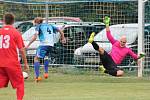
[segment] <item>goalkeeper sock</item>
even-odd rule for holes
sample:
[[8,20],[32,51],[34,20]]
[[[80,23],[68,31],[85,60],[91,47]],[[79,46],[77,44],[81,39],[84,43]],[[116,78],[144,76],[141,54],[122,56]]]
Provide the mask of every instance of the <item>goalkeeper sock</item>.
[[34,70],[36,78],[40,77],[39,76],[40,71],[39,73],[40,63],[39,62],[35,62],[34,65]]
[[98,51],[99,49],[99,47],[97,43],[93,41],[92,44],[92,45],[94,48],[94,49]]
[[48,73],[48,68],[49,62],[47,58],[44,62],[44,67],[45,73]]

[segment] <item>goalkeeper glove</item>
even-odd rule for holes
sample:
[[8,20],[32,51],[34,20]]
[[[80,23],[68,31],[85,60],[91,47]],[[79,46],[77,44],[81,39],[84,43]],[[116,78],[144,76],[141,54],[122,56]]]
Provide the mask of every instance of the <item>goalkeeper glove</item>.
[[109,26],[110,22],[110,17],[106,16],[105,16],[104,20],[104,24],[107,26]]
[[141,52],[139,55],[138,59],[145,57],[145,53]]
[[131,61],[132,66],[133,64],[137,64],[137,61],[139,59],[143,58],[144,56],[145,58],[145,53],[141,52],[139,55],[139,57],[138,57],[136,61],[135,59],[132,63]]

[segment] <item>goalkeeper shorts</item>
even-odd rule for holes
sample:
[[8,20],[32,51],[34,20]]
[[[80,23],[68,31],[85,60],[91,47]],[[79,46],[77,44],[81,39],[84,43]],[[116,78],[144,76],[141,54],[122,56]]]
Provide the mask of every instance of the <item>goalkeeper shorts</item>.
[[109,55],[105,50],[103,55],[100,55],[100,58],[103,65],[106,70],[105,73],[107,73],[113,76],[116,76],[117,75],[117,71],[120,70],[122,70],[118,67],[117,66],[110,55]]

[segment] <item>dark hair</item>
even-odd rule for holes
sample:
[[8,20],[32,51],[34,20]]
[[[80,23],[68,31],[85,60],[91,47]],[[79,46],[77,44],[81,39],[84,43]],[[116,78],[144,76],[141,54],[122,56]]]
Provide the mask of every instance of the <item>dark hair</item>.
[[6,24],[10,25],[14,23],[15,18],[13,14],[11,13],[6,13],[4,16],[4,20],[5,24]]

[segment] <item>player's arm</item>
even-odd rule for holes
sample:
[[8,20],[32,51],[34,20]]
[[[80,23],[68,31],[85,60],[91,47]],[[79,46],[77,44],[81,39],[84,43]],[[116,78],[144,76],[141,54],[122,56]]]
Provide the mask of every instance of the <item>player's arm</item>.
[[130,48],[129,50],[129,54],[133,59],[137,60],[142,58],[145,57],[145,53],[142,52],[138,55],[134,53]]
[[29,70],[29,66],[27,62],[26,53],[24,46],[25,48],[25,46],[21,35],[18,31],[18,34],[16,34],[16,43],[18,48],[23,60],[24,64],[24,70],[28,72]]
[[24,64],[24,71],[28,72],[29,70],[29,66],[27,62],[26,53],[25,48],[22,48],[18,50],[20,51]]
[[60,37],[62,43],[66,43],[66,39],[64,35],[64,32],[62,31],[65,26],[64,26],[60,28],[57,27],[53,25],[50,25],[54,28],[52,29],[60,33],[61,36]]
[[107,16],[105,16],[104,21],[106,28],[106,33],[108,40],[112,43],[110,44],[114,44],[116,41],[112,35],[110,31],[109,25],[110,23],[110,18]]
[[138,59],[142,59],[141,58],[145,57],[145,53],[143,52],[141,52],[138,57]]
[[138,55],[137,54],[133,52],[131,48],[129,48],[128,54],[135,60],[139,59],[138,58]]
[[129,54],[130,54],[133,59],[134,57],[134,61],[132,63],[134,64],[135,63],[139,64],[140,62],[140,60],[138,60],[144,57],[145,57],[145,53],[143,53],[143,52],[138,55],[136,54],[131,50],[130,50]]
[[61,30],[57,28],[57,30],[61,35],[61,41],[62,43],[66,43],[66,38],[65,40],[64,32]]
[[110,31],[109,26],[110,22],[110,18],[107,16],[105,16],[104,19],[104,23],[106,27],[106,32]]
[[32,37],[30,41],[26,47],[27,48],[36,40],[39,33],[40,27],[42,25],[38,24],[40,25],[37,25],[35,29],[35,33]]
[[26,47],[27,48],[37,39],[38,33],[35,33],[32,37],[30,41]]

